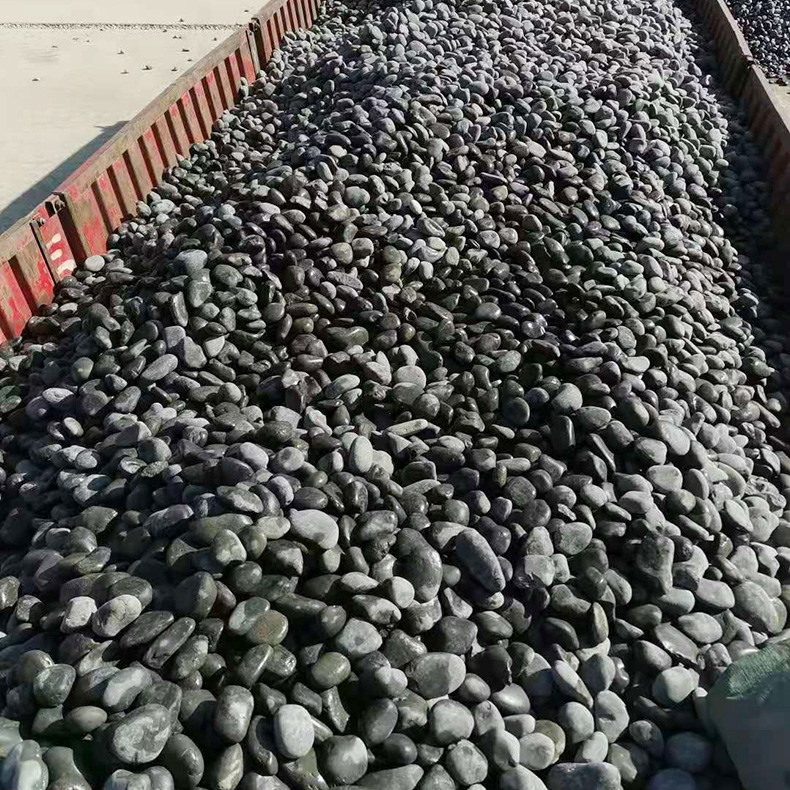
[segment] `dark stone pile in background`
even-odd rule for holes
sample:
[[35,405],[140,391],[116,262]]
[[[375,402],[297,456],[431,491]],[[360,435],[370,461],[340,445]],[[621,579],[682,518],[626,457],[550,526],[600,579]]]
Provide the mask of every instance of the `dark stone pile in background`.
[[790,0],[729,0],[729,5],[745,36],[753,54],[770,79],[787,79],[790,75]]
[[315,29],[291,36],[261,78],[112,238],[108,255],[89,258],[0,360],[2,484],[0,549],[0,786],[13,790],[283,789],[352,786],[390,790],[617,790],[727,790],[739,785],[704,721],[705,688],[737,657],[786,634],[790,522],[785,517],[790,468],[782,426],[790,368],[787,332],[758,294],[768,285],[759,255],[768,228],[758,158],[731,104],[716,95],[690,23],[670,1],[330,3]]

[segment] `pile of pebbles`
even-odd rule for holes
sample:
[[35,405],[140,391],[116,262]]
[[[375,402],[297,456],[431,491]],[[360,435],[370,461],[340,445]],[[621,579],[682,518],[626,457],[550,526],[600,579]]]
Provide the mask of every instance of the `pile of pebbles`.
[[729,0],[730,7],[741,28],[753,54],[769,78],[784,81],[790,80],[790,0]]
[[769,283],[758,253],[768,225],[754,148],[731,104],[717,96],[692,24],[667,0],[329,2],[313,30],[292,34],[236,107],[110,239],[110,252],[87,259],[0,359],[0,710],[0,786],[5,790],[322,790],[329,787],[417,790],[735,790],[739,781],[705,720],[705,690],[735,658],[787,635],[790,459],[782,426],[790,373],[790,335],[758,291]]

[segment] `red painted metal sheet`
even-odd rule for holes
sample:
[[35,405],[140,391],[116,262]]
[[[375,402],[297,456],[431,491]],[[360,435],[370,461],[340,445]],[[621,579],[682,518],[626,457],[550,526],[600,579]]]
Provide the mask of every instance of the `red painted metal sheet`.
[[40,236],[58,280],[61,280],[70,275],[76,266],[75,257],[59,215],[56,213],[42,222],[39,227]]
[[37,226],[25,218],[9,229],[0,239],[0,339],[5,340],[19,335],[28,319],[35,313],[38,307],[51,301],[54,290],[54,279],[50,272],[48,263],[37,237]]

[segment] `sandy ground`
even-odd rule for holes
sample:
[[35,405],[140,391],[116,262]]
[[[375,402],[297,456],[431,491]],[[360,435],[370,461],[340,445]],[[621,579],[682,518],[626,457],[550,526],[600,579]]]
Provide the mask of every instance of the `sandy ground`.
[[76,167],[171,82],[258,10],[264,0],[101,0],[0,0],[0,132],[0,233],[46,198]]

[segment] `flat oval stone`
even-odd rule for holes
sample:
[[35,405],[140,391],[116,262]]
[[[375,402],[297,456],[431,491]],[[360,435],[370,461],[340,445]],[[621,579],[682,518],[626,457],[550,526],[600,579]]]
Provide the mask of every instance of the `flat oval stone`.
[[287,759],[297,759],[309,753],[313,746],[315,735],[312,719],[308,711],[300,705],[286,704],[279,708],[274,716],[273,723],[274,738],[279,752]]
[[162,705],[148,704],[132,711],[110,727],[107,742],[111,754],[125,764],[136,765],[152,762],[159,756],[170,736],[171,724],[169,712]]
[[351,618],[346,623],[341,631],[335,638],[335,645],[340,653],[353,660],[364,656],[377,650],[382,646],[383,640],[376,628],[371,624],[356,618]]
[[91,622],[94,633],[98,636],[104,638],[114,637],[138,618],[142,612],[142,604],[135,596],[124,594],[112,599],[98,608],[94,614]]
[[432,699],[450,694],[460,687],[464,680],[466,673],[466,666],[462,658],[450,653],[426,653],[410,662],[404,669],[410,685],[418,694],[426,699]]
[[338,543],[339,531],[337,521],[328,514],[318,510],[307,509],[298,511],[291,511],[288,518],[291,526],[289,531],[298,538],[316,544],[321,548],[327,550],[332,548]]
[[319,762],[324,776],[331,782],[347,785],[352,785],[364,776],[368,768],[368,753],[364,743],[360,738],[354,735],[341,735],[332,737],[322,744]]
[[498,559],[487,540],[478,531],[471,529],[465,529],[455,538],[455,554],[459,562],[480,585],[487,591],[491,593],[498,592],[505,588],[505,580],[503,571]]
[[245,737],[253,715],[254,701],[252,693],[247,689],[240,686],[228,685],[222,691],[218,697],[214,713],[213,724],[215,731],[227,741],[234,743],[240,743]]
[[76,679],[76,670],[72,666],[65,664],[56,664],[42,670],[33,681],[33,693],[39,705],[52,708],[62,704],[66,701]]

